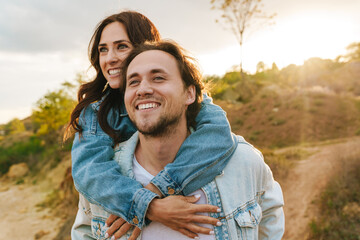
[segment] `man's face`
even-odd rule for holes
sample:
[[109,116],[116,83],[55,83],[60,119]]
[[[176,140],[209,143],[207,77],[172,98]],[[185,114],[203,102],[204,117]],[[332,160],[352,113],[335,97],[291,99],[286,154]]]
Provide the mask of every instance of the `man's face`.
[[175,58],[171,55],[165,52],[158,50],[150,50],[142,53],[135,57],[129,65],[126,76],[126,87],[124,99],[126,108],[130,118],[138,129],[140,133],[150,136],[162,136],[181,124],[186,124],[186,118],[185,113],[188,105],[194,102],[195,98],[195,87],[191,86],[185,89]]

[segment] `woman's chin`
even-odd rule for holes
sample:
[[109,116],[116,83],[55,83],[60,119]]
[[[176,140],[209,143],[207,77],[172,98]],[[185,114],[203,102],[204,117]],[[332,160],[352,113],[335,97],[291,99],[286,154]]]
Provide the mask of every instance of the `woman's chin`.
[[113,89],[119,89],[120,87],[120,83],[118,82],[113,82],[109,81],[109,86]]

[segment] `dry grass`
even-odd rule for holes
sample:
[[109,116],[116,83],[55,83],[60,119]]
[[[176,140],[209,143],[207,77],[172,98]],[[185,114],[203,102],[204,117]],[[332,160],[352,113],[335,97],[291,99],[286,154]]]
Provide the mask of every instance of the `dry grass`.
[[319,198],[315,203],[319,209],[319,213],[317,217],[312,220],[309,224],[311,231],[309,239],[318,239],[335,240],[339,239],[350,240],[356,240],[360,239],[360,151],[359,146],[354,146],[349,153],[338,155],[342,162],[342,166],[337,175],[333,177]]

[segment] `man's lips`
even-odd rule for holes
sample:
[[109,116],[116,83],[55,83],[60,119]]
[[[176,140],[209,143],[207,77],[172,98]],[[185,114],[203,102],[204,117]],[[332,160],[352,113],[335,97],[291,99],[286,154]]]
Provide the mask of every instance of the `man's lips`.
[[146,103],[141,103],[136,106],[136,109],[141,110],[151,109],[159,107],[161,105],[158,103],[153,102],[150,102]]

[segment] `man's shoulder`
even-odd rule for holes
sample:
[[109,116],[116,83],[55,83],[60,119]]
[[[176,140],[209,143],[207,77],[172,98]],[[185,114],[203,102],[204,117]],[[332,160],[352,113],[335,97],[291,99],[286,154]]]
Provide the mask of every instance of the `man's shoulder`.
[[237,136],[237,147],[232,157],[232,161],[235,161],[240,162],[243,164],[263,164],[264,162],[263,156],[261,152],[251,144],[245,140],[242,136]]

